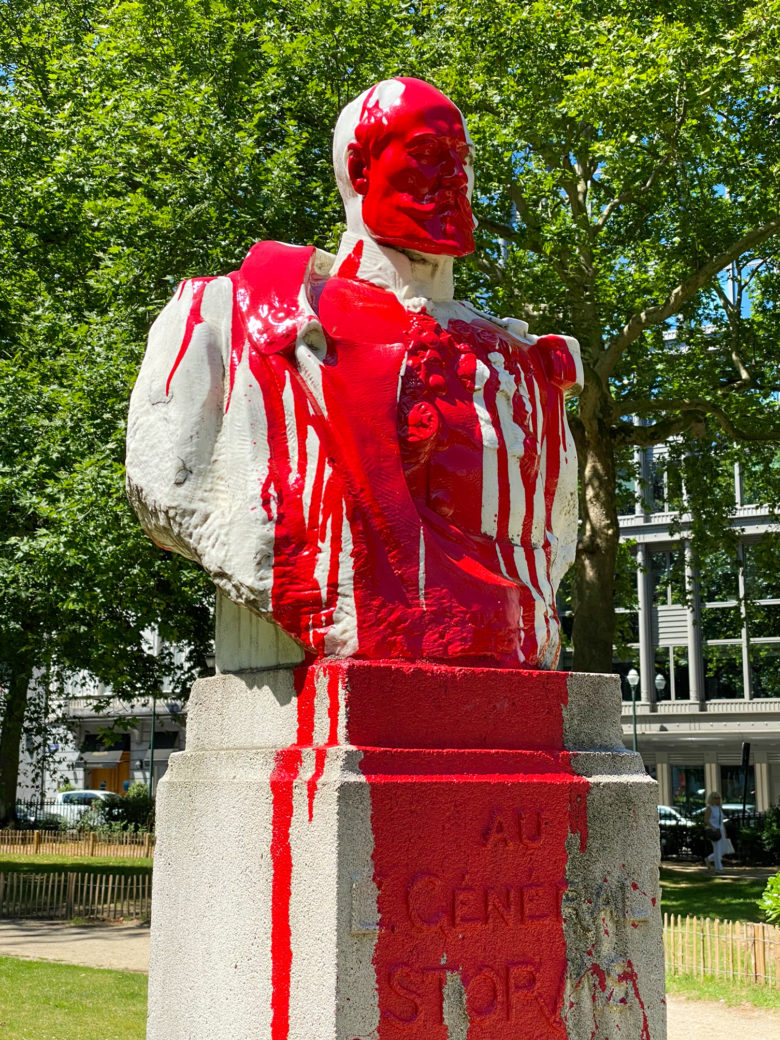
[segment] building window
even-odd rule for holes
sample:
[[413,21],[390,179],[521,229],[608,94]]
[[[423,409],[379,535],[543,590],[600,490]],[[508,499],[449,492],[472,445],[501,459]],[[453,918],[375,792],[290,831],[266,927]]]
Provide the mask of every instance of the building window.
[[767,445],[751,444],[750,456],[741,460],[740,465],[742,484],[742,502],[746,505],[750,504],[757,505],[771,499],[773,487],[780,469],[780,453],[774,445]]
[[676,700],[690,700],[690,679],[688,646],[671,646],[670,652],[673,668],[674,683],[669,696]]
[[742,665],[742,651],[740,646],[715,646],[707,645],[703,652],[705,676],[705,695],[707,700],[728,699],[739,699],[744,697],[744,691]]
[[651,553],[649,562],[654,606],[666,606],[674,604],[684,604],[686,600],[685,589],[684,556],[682,549],[677,548],[672,550]]
[[658,446],[654,449],[648,468],[648,482],[653,512],[673,512],[681,510],[684,506],[683,497],[683,482],[679,460],[670,456]]
[[626,462],[618,463],[616,474],[616,503],[618,515],[630,515],[635,513],[637,504],[636,487],[636,476],[634,467]]
[[744,545],[743,549],[745,568],[746,591],[749,600],[780,599],[780,572],[777,567],[777,559],[780,552],[780,537],[773,534],[767,534],[757,543]]
[[672,799],[673,805],[685,814],[689,814],[694,810],[701,807],[705,804],[705,790],[704,769],[703,765],[670,765]]
[[[723,805],[741,805],[743,794],[743,770],[741,765],[723,765],[721,769],[721,792]],[[751,764],[748,768],[747,810],[753,812],[756,804],[754,768]]]
[[701,562],[699,573],[702,600],[708,604],[723,601],[730,601],[735,604],[738,597],[738,559],[723,551],[709,553]]
[[780,645],[775,644],[767,645],[751,643],[750,652],[753,692],[754,697],[780,697]]

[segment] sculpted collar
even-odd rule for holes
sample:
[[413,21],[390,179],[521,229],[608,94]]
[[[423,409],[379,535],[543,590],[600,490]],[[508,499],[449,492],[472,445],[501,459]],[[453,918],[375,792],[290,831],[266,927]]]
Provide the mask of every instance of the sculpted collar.
[[393,292],[408,310],[420,310],[432,303],[450,303],[453,299],[452,257],[409,254],[381,245],[367,235],[357,235],[347,230],[342,238],[331,273],[357,278]]

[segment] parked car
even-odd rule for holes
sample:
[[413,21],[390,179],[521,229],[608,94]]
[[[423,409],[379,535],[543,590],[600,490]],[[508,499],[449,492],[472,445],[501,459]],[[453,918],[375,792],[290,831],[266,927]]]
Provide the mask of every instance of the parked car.
[[[737,803],[724,803],[721,807],[727,819],[734,817],[741,817],[742,813],[742,802]],[[691,814],[693,819],[697,821],[703,822],[706,810],[706,806],[696,810]],[[747,814],[752,814],[756,812],[755,804],[748,802],[745,808]]]
[[658,811],[661,854],[665,856],[691,855],[693,851],[693,843],[697,825],[674,807],[665,805],[658,805]]
[[55,803],[52,809],[52,813],[65,821],[68,826],[75,826],[81,818],[92,806],[97,801],[105,801],[113,797],[113,793],[106,790],[69,790],[56,793]]
[[678,810],[671,806],[663,805],[658,805],[659,824],[665,824],[690,828],[695,826],[694,822],[685,816]]
[[31,802],[17,802],[16,809],[17,827],[21,829],[42,830],[58,830],[66,825],[62,817],[53,813],[45,806],[37,805]]

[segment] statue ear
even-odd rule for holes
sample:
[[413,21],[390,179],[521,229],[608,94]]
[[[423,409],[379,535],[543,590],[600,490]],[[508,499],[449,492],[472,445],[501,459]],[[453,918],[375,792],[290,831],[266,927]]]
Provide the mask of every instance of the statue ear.
[[348,146],[347,155],[347,170],[350,181],[355,191],[358,195],[365,196],[368,191],[368,180],[367,163],[363,153],[359,145],[355,141]]

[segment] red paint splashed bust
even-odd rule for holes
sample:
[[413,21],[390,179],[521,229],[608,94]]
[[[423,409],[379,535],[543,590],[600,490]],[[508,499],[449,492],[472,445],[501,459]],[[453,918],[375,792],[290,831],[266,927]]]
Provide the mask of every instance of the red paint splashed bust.
[[525,322],[490,317],[453,298],[453,261],[474,250],[472,143],[459,109],[435,87],[414,78],[397,78],[372,86],[342,111],[334,133],[334,167],[348,225],[335,258],[313,248],[261,241],[230,276],[186,281],[155,324],[131,406],[128,440],[128,492],[149,535],[161,545],[197,559],[232,600],[274,620],[306,650],[320,656],[409,659],[507,667],[555,667],[560,643],[554,591],[573,557],[576,534],[576,457],[565,414],[564,395],[581,380],[577,341],[561,336],[529,336]]

